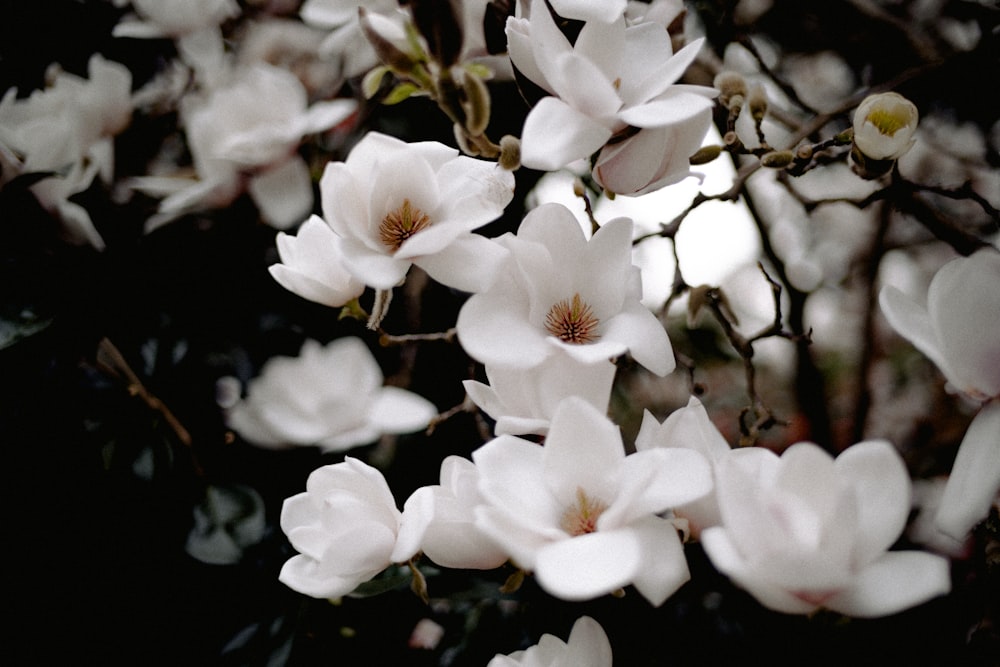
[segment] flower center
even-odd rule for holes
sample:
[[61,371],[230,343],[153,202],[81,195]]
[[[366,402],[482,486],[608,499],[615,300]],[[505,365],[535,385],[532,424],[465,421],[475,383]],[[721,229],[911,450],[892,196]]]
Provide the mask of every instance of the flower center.
[[379,226],[379,237],[381,242],[394,253],[409,238],[420,231],[429,227],[432,223],[431,219],[419,209],[412,206],[409,199],[404,199],[402,205],[385,216]]
[[597,528],[597,521],[600,516],[608,507],[601,501],[588,497],[582,488],[577,488],[577,494],[576,503],[565,510],[560,520],[560,527],[573,537],[595,532]]
[[905,109],[896,109],[878,108],[871,111],[867,116],[866,120],[875,126],[881,134],[890,137],[894,136],[896,132],[907,124],[908,116]]
[[593,313],[592,308],[581,299],[580,295],[576,292],[571,299],[563,299],[552,306],[546,316],[545,327],[548,332],[567,343],[578,344],[584,344],[592,342],[599,337],[596,331],[600,321]]

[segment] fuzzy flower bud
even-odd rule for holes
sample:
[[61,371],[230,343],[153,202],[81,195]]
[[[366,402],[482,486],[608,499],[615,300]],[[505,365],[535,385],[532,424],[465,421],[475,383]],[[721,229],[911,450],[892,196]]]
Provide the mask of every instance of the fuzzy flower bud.
[[748,108],[754,120],[760,122],[764,117],[768,108],[768,100],[766,92],[763,86],[755,85],[749,92],[747,99]]
[[762,166],[769,168],[781,169],[787,167],[793,162],[795,155],[791,150],[781,150],[779,151],[772,151],[765,154],[760,157],[760,162]]
[[728,108],[730,99],[735,96],[745,97],[747,93],[747,88],[745,80],[740,74],[730,71],[723,71],[716,76],[713,82],[713,86],[720,90],[719,102]]
[[511,135],[504,135],[500,140],[500,148],[499,165],[504,169],[508,171],[516,171],[520,166],[520,139]]

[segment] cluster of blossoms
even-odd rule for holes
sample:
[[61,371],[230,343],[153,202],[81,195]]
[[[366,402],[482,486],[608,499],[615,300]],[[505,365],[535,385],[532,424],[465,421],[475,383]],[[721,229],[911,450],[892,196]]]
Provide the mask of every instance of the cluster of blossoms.
[[[813,168],[816,153],[841,146],[857,180],[876,182],[893,172],[915,143],[918,109],[896,92],[872,95],[854,105],[853,124],[822,145],[775,150],[763,142],[767,97],[737,77],[719,77],[711,87],[684,78],[704,50],[704,39],[685,38],[680,1],[521,0],[503,16],[504,49],[482,27],[497,3],[475,0],[423,3],[306,0],[300,19],[324,32],[314,50],[329,59],[337,80],[324,82],[227,48],[221,26],[242,11],[234,0],[203,3],[133,1],[115,36],[174,40],[178,57],[175,67],[134,93],[126,68],[94,55],[87,80],[55,71],[50,88],[20,100],[12,90],[0,100],[0,152],[5,174],[44,174],[31,191],[75,239],[102,249],[105,243],[86,210],[70,198],[113,174],[111,141],[127,127],[133,112],[167,106],[175,113],[191,164],[182,170],[165,158],[148,174],[127,179],[128,191],[156,199],[147,233],[194,211],[224,209],[245,195],[274,232],[277,255],[269,274],[287,291],[362,321],[380,336],[395,290],[419,272],[464,299],[447,339],[460,347],[477,369],[463,382],[466,412],[484,412],[493,436],[441,461],[439,481],[397,500],[381,470],[356,456],[358,448],[392,436],[423,431],[440,419],[438,405],[388,380],[365,339],[306,340],[297,357],[272,357],[246,385],[231,376],[218,382],[218,402],[226,425],[246,443],[269,449],[308,447],[349,455],[312,471],[302,492],[284,500],[279,525],[296,553],[280,570],[282,583],[314,598],[341,598],[398,564],[411,567],[419,593],[422,558],[444,569],[491,570],[511,566],[556,599],[586,601],[632,588],[653,607],[661,606],[691,578],[686,544],[698,540],[714,567],[770,610],[809,615],[824,609],[859,618],[894,614],[950,592],[949,560],[931,552],[892,550],[907,526],[912,504],[911,479],[899,450],[886,439],[864,439],[835,456],[811,442],[784,443],[779,451],[724,436],[695,395],[660,420],[647,408],[635,438],[625,438],[610,403],[622,367],[663,379],[679,365],[664,320],[643,302],[643,276],[632,251],[645,236],[631,217],[595,218],[582,222],[566,204],[550,202],[530,207],[513,230],[489,237],[482,231],[515,201],[517,169],[576,171],[595,193],[636,198],[697,176],[691,168],[727,150],[796,176]],[[960,542],[988,515],[1000,492],[1000,252],[989,246],[944,265],[930,283],[924,306],[890,285],[880,293],[881,310],[892,327],[935,363],[952,389],[975,408],[935,518],[938,529]],[[453,124],[457,149],[437,141],[408,142],[373,129],[349,145],[336,130],[354,125],[362,102],[323,94],[361,76],[364,93],[400,101],[412,96],[433,100]],[[534,648],[495,657],[489,665],[611,665],[611,643],[595,619],[582,617],[565,643],[548,634]],[[518,138],[490,141],[488,80],[516,79],[529,103]],[[713,310],[752,371],[753,338],[739,335],[722,290],[685,284],[678,267],[675,296],[687,289],[691,311]],[[317,169],[300,150],[305,138],[320,133],[345,154]],[[198,529],[236,553],[246,540],[220,536],[203,510]],[[729,114],[723,146],[705,146],[714,120]]]

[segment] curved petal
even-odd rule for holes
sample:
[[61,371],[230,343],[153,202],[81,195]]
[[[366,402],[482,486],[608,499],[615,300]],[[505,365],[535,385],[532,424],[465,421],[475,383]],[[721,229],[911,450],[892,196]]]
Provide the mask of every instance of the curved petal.
[[336,598],[344,596],[354,590],[362,581],[355,577],[334,575],[320,572],[317,561],[303,555],[295,555],[282,566],[278,579],[288,587],[300,593],[316,598]]
[[493,240],[474,233],[466,233],[453,240],[450,244],[438,252],[417,258],[414,262],[428,273],[431,278],[444,285],[466,292],[480,292],[486,290],[495,280],[509,255],[509,251],[503,246]]
[[939,529],[957,539],[964,539],[973,526],[987,516],[990,507],[1000,491],[1000,402],[995,400],[982,409],[972,421],[960,446],[934,521]]
[[394,386],[386,386],[377,391],[368,414],[369,423],[383,433],[409,433],[425,429],[438,413],[433,403],[415,393]]
[[619,119],[628,124],[637,127],[646,128],[657,127],[685,122],[711,109],[714,103],[707,96],[681,90],[670,89],[661,96],[652,101],[622,110],[618,115]]
[[633,586],[654,606],[660,606],[671,595],[690,579],[690,573],[686,560],[682,543],[672,522],[658,517],[648,517],[632,525],[640,543],[641,551],[644,557],[644,563],[632,580]]
[[824,607],[853,617],[868,618],[890,615],[923,603],[937,596],[947,594],[951,589],[951,583],[948,560],[940,556],[922,552],[907,551],[887,553],[856,576],[852,586],[826,601]]
[[619,430],[606,416],[580,397],[571,396],[561,402],[552,419],[544,448],[544,475],[549,488],[558,502],[568,507],[577,503],[577,494],[581,489],[591,496],[596,496],[606,503],[611,501],[619,481],[619,469],[625,459],[624,448]]
[[556,170],[575,160],[588,157],[602,147],[612,134],[610,129],[555,97],[546,97],[539,101],[527,116],[521,138],[521,162],[526,167],[548,171]]
[[558,15],[564,18],[585,21],[597,21],[605,23],[610,23],[624,16],[627,0],[552,0],[552,5]]
[[632,581],[643,565],[642,545],[635,532],[629,528],[613,531],[600,531],[554,542],[542,547],[537,554],[534,571],[539,585],[547,592],[563,600],[587,600],[609,593],[623,587]]
[[278,229],[287,229],[305,219],[310,213],[313,207],[313,193],[311,179],[307,165],[300,157],[293,157],[280,166],[261,173],[252,178],[248,184],[248,192],[260,210],[265,222]]
[[881,310],[892,327],[926,356],[933,361],[948,379],[957,386],[961,384],[945,357],[926,308],[921,306],[894,287],[886,286],[880,291],[879,300]]
[[560,664],[594,667],[612,667],[612,653],[610,643],[606,634],[598,622],[587,616],[583,616],[576,621],[567,640],[566,651]]
[[459,341],[465,351],[473,358],[483,363],[516,368],[527,368],[539,363],[552,353],[544,335],[527,321],[523,313],[511,312],[524,301],[524,296],[514,286],[498,280],[488,291],[474,295],[462,306],[457,319],[456,328]]
[[641,365],[661,377],[674,370],[675,361],[671,343],[665,329],[653,313],[647,309],[639,302],[627,303],[625,308],[608,322],[603,335],[609,339],[619,341],[627,347],[631,356]]
[[411,266],[411,262],[397,259],[390,255],[374,251],[365,244],[357,239],[340,237],[339,241],[344,264],[350,273],[373,288],[387,290],[396,286],[402,281]]

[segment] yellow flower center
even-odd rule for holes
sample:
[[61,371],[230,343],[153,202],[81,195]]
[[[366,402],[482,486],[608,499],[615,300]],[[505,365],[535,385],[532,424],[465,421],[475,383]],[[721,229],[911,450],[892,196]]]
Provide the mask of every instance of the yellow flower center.
[[558,302],[551,307],[546,316],[545,327],[548,332],[567,343],[584,344],[592,342],[599,337],[596,331],[600,321],[593,313],[592,308],[581,299],[580,295],[576,292],[571,299],[565,299]]
[[899,130],[907,125],[909,115],[905,108],[901,108],[889,109],[884,107],[880,107],[873,110],[867,115],[866,120],[877,128],[881,134],[892,137]]
[[420,231],[429,227],[432,223],[431,219],[419,209],[412,206],[409,199],[404,199],[402,205],[385,216],[379,226],[379,237],[381,242],[394,253],[409,238]]
[[576,503],[565,510],[560,520],[560,527],[573,537],[591,533],[596,531],[598,518],[608,507],[599,500],[589,498],[582,488],[577,488]]

